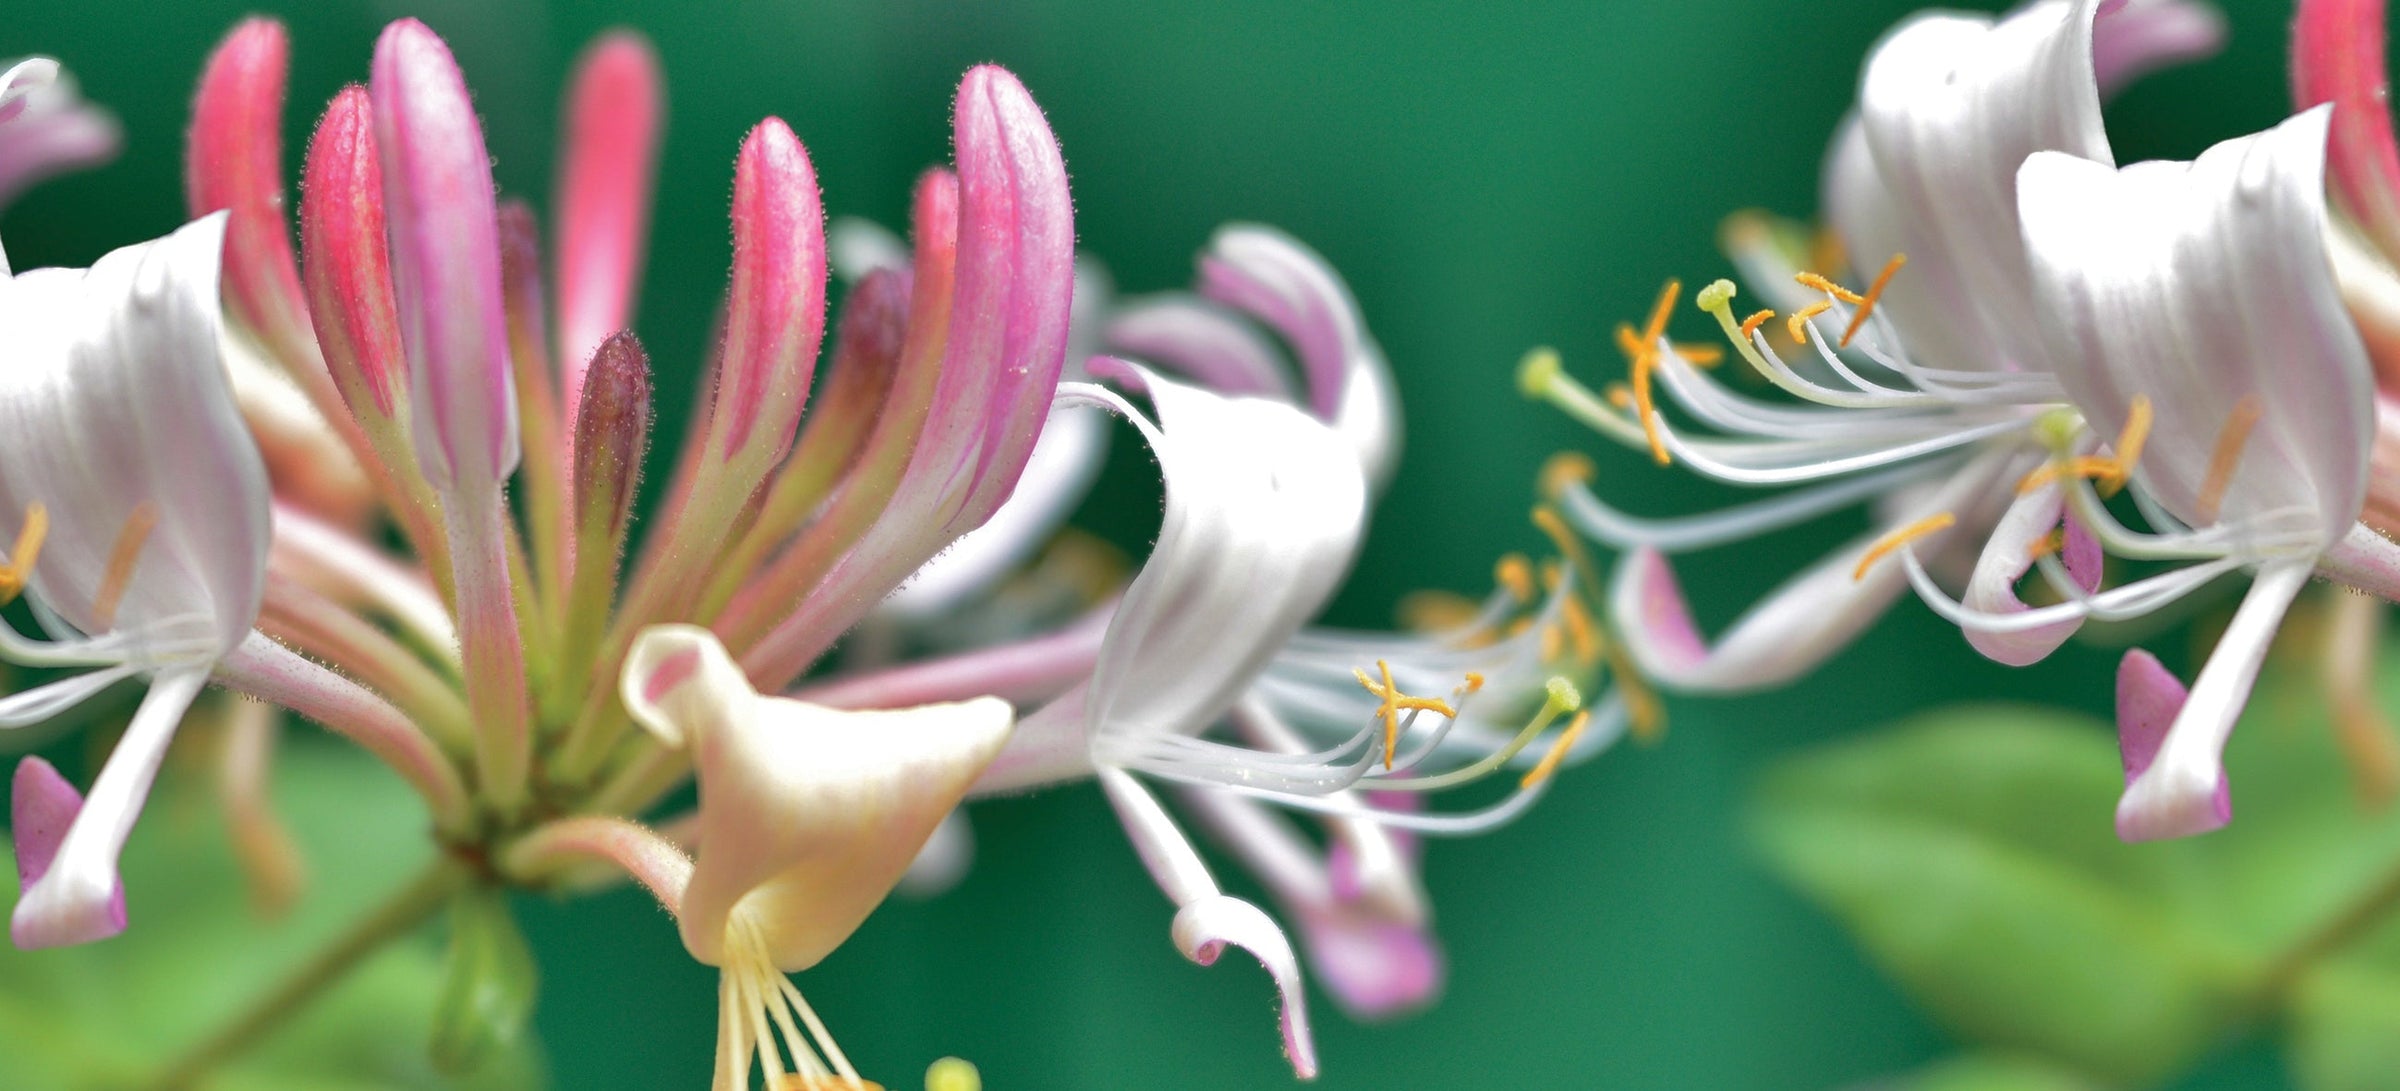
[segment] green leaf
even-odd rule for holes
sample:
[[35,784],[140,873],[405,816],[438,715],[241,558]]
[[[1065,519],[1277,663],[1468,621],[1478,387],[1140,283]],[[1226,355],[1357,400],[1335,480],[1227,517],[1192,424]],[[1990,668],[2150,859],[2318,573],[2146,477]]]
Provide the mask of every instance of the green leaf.
[[485,886],[461,891],[454,897],[450,917],[450,944],[445,982],[436,1015],[432,1051],[437,1068],[448,1073],[473,1072],[498,1052],[516,1045],[527,1031],[538,991],[538,969],[530,947],[508,906],[505,893]]
[[[2226,753],[2237,819],[2222,832],[2182,841],[2125,846],[2114,838],[2112,816],[2122,784],[2111,725],[2086,717],[2030,708],[1954,708],[1796,757],[1772,772],[1756,794],[1752,831],[1770,866],[1842,920],[1871,958],[1932,1012],[1969,1041],[2037,1054],[2116,1081],[2147,1082],[2175,1072],[2210,1047],[2282,1011],[2294,1073],[2310,1088],[2400,1087],[2400,927],[2376,927],[2331,953],[2285,997],[2263,991],[2273,961],[2362,902],[2400,866],[2400,810],[2369,815],[2355,801],[2310,654],[2285,652],[2269,664]],[[2388,708],[2400,706],[2399,658],[2384,673]]]
[[[301,738],[283,748],[274,777],[277,806],[302,847],[308,872],[307,892],[287,916],[271,922],[256,917],[230,851],[208,770],[193,765],[201,747],[180,746],[128,844],[123,863],[131,928],[119,938],[83,947],[0,954],[0,1087],[98,1091],[136,1086],[231,1017],[428,865],[433,855],[426,815],[406,788],[372,759],[338,746]],[[540,1059],[530,1042],[496,1052],[471,1078],[446,1079],[433,1072],[428,1053],[432,1014],[442,981],[438,950],[422,935],[381,951],[250,1052],[229,1063],[210,1086],[247,1091],[384,1091],[388,1089],[518,1089],[542,1084]]]
[[1875,1085],[1888,1091],[2101,1091],[2103,1086],[2089,1078],[2037,1058],[2001,1053],[1976,1053],[1949,1059]]
[[1786,764],[1768,780],[1753,815],[1753,837],[1777,870],[1844,921],[1873,959],[1943,1019],[1977,1042],[2038,1052],[2119,1081],[2144,1082],[2172,1072],[2207,1043],[2240,999],[2249,964],[2239,949],[2164,918],[2110,875],[2140,869],[2139,851],[2116,843],[2108,819],[2115,785],[2091,774],[2114,765],[2108,742],[2081,719],[2027,710],[1985,710],[1943,716],[1844,743]]

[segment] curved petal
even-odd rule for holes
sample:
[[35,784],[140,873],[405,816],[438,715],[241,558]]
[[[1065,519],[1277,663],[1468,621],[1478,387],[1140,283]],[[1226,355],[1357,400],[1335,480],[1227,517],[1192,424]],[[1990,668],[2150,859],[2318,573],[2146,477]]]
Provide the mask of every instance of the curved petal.
[[[2034,565],[2034,546],[2064,529],[2061,547],[2068,565],[2087,593],[2098,590],[2097,544],[2066,515],[2063,490],[2054,483],[2017,497],[1995,526],[1966,585],[1963,603],[1974,611],[2014,613],[2027,609],[2014,590],[2017,582]],[[2081,624],[2081,617],[2038,628],[2006,631],[1964,630],[1967,641],[1988,658],[2014,667],[2039,662],[2071,637]]]
[[686,947],[701,962],[722,966],[728,925],[738,912],[759,927],[769,955],[784,972],[807,969],[847,938],[902,877],[938,824],[1005,743],[1014,716],[1006,702],[991,698],[897,710],[843,711],[757,694],[713,634],[690,625],[645,629],[629,654],[620,686],[628,711],[666,742],[691,748],[701,798],[695,869],[683,896],[679,921]]
[[1253,953],[1274,980],[1281,999],[1280,1027],[1288,1059],[1300,1079],[1314,1079],[1319,1070],[1296,958],[1282,930],[1260,908],[1238,898],[1220,894],[1190,902],[1177,911],[1171,933],[1178,949],[1199,966],[1213,965],[1229,943]]
[[1961,525],[1913,538],[1918,548],[1932,549],[1956,537],[1970,538],[1979,532],[1973,510],[2013,463],[2007,452],[1991,452],[1967,464],[1942,485],[1895,514],[1886,527],[1842,547],[1796,575],[1752,607],[1713,645],[1698,632],[1669,563],[1656,549],[1637,548],[1622,560],[1610,596],[1610,609],[1627,648],[1645,675],[1669,688],[1698,692],[1742,692],[1773,687],[1793,680],[1839,653],[1889,607],[1908,585],[1904,569],[1889,557],[1859,572],[1860,562],[1891,532],[1943,511],[1961,514]]
[[1224,714],[1304,621],[1322,607],[1350,562],[1362,530],[1366,491],[1361,466],[1332,428],[1288,405],[1257,398],[1227,398],[1128,366],[1128,373],[1146,389],[1159,415],[1156,427],[1104,390],[1083,388],[1133,421],[1151,443],[1165,483],[1166,509],[1156,544],[1113,618],[1091,681],[1086,707],[1088,731],[1097,752],[1111,737],[1198,733]]
[[118,858],[144,803],[178,723],[207,681],[206,671],[188,670],[158,676],[81,807],[76,811],[42,876],[24,889],[12,916],[11,937],[19,947],[30,948],[75,944],[106,938],[124,929]]
[[2156,407],[2137,478],[2166,510],[2193,527],[2233,526],[2306,512],[2313,537],[2303,544],[2251,546],[2262,555],[2302,549],[2319,553],[2349,532],[2364,504],[2373,421],[2372,375],[2361,339],[2343,308],[2325,244],[2324,149],[2331,108],[2320,106],[2260,134],[2223,142],[2190,163],[2144,163],[2120,170],[2058,154],[2041,153],[2025,161],[2020,184],[2026,243],[2048,321],[2059,378],[2095,432],[2113,435],[2123,428],[2138,397]]
[[1925,12],[1895,27],[1874,50],[1862,79],[1856,127],[1838,141],[1827,171],[1826,210],[1860,265],[1870,268],[1892,253],[1907,253],[1910,264],[1885,290],[1880,309],[1919,359],[1939,368],[2040,371],[2042,346],[2027,336],[2039,320],[2018,239],[2015,168],[2032,152],[2049,148],[2105,163],[2114,161],[2102,128],[2092,51],[2097,0],[2047,0],[2026,6],[2003,20],[1977,14]]
[[107,629],[94,616],[115,546],[129,521],[145,510],[155,522],[143,539],[114,620],[117,629],[187,628],[194,618],[205,619],[221,655],[247,635],[260,609],[269,536],[269,493],[264,465],[237,409],[221,356],[222,314],[216,289],[225,217],[213,214],[164,238],[111,252],[87,270],[42,269],[0,282],[0,491],[0,537],[15,538],[36,503],[48,511],[49,532],[31,581],[35,596],[85,633]]
[[[44,759],[30,755],[20,762],[13,780],[11,802],[11,827],[21,891],[33,887],[49,872],[61,844],[84,805],[84,797]],[[120,881],[108,899],[83,907],[85,919],[74,922],[60,931],[95,939],[106,938],[122,932],[126,924],[123,887]],[[26,942],[39,937],[15,936],[19,946],[35,946]]]
[[[80,99],[73,83],[53,59],[37,57],[17,61],[0,72],[0,207],[4,207],[30,186],[57,174],[98,165],[114,158],[122,142],[121,127],[110,113]],[[0,260],[0,275],[6,272],[6,263]]]
[[2178,694],[2172,678],[2129,657],[2120,675],[2120,729],[2129,780],[2117,810],[2116,823],[2120,837],[2128,841],[2187,836],[2223,827],[2231,815],[2221,751],[2245,704],[2269,646],[2287,608],[2312,577],[2306,564],[2286,563],[2263,568],[2188,694]]

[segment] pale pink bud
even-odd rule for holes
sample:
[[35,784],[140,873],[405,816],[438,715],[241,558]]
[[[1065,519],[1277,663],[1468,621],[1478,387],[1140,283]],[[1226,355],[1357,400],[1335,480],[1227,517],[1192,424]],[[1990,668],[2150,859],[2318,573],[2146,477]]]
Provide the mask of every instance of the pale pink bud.
[[641,36],[623,31],[607,35],[587,49],[578,63],[566,100],[565,138],[556,204],[560,339],[564,405],[579,405],[585,370],[595,348],[612,333],[628,327],[642,262],[664,113],[663,82],[655,52]]
[[501,282],[493,182],[485,142],[460,71],[443,41],[420,22],[406,18],[388,26],[377,43],[370,88],[391,238],[391,265],[412,386],[416,447],[427,477],[438,490],[493,487],[513,470],[520,454]]
[[574,424],[575,444],[574,508],[579,541],[621,541],[635,496],[651,423],[653,387],[649,360],[637,337],[625,330],[603,341],[593,354]]

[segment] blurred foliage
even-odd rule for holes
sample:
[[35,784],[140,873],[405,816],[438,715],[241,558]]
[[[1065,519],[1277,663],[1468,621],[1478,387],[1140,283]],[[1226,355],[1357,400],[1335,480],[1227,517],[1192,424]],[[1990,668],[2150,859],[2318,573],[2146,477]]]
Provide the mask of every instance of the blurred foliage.
[[[2392,921],[2400,890],[2400,810],[2371,813],[2352,796],[2312,654],[2285,646],[2266,670],[2226,756],[2237,816],[2226,830],[2190,840],[2128,845],[2112,836],[2112,814],[2124,782],[2111,725],[2082,715],[2020,706],[1971,706],[1935,712],[1790,758],[1763,780],[1750,815],[1751,838],[1777,872],[1838,919],[1873,961],[1968,1044],[2009,1051],[2032,1062],[1961,1063],[1909,1078],[1902,1087],[2062,1087],[2058,1070],[2112,1085],[2152,1086],[2256,1029],[2278,1035],[2294,1082],[2320,1090],[2400,1087],[2400,930]],[[2351,941],[2296,967],[2289,955],[2360,907],[2374,911]],[[2386,657],[2384,698],[2400,698],[2400,654]],[[2312,638],[2305,621],[2294,625],[2287,646]]]
[[[105,944],[28,952],[0,947],[0,1087],[25,1091],[114,1091],[137,1087],[410,880],[432,860],[425,813],[410,791],[364,753],[322,744],[285,746],[275,784],[275,803],[301,845],[308,877],[306,891],[286,917],[269,920],[258,916],[231,852],[212,780],[213,740],[205,730],[186,730],[122,860],[133,928]],[[518,1091],[541,1084],[542,1063],[530,1042],[492,1043],[471,1073],[453,1080],[435,1074],[428,1049],[443,978],[439,947],[424,935],[391,945],[206,1086],[233,1091]]]

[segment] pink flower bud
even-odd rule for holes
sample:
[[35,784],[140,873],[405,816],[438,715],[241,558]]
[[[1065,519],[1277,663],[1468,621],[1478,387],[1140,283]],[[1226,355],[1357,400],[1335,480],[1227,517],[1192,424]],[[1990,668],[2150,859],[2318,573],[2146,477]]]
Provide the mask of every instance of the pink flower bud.
[[405,360],[402,350],[386,238],[383,185],[366,88],[352,85],[332,100],[310,143],[304,173],[301,214],[309,302],[319,345],[336,385],[354,416],[364,422],[405,420]]
[[489,155],[462,76],[445,43],[421,22],[406,18],[388,26],[377,43],[370,87],[392,245],[391,265],[412,386],[416,445],[426,476],[439,490],[494,487],[512,471],[518,460],[517,420],[508,350]]
[[2290,67],[2294,105],[2302,110],[2323,102],[2337,103],[2327,150],[2328,189],[2339,206],[2365,227],[2389,260],[2400,260],[2400,148],[2395,147],[2385,71],[2385,6],[2383,0],[2301,0],[2293,23]]
[[752,129],[737,162],[732,216],[734,252],[727,325],[711,429],[717,440],[717,457],[728,461],[764,455],[757,463],[761,474],[788,451],[810,386],[824,324],[826,272],[823,221],[816,180],[805,150],[782,121],[771,117]]
[[224,259],[224,299],[234,316],[278,350],[288,364],[307,358],[308,317],[289,236],[282,176],[281,118],[288,67],[288,38],[282,25],[270,18],[252,18],[238,25],[211,54],[199,84],[186,143],[186,199],[194,219],[218,210],[231,210]]
[[656,56],[646,40],[628,31],[608,35],[584,51],[567,97],[562,169],[556,197],[560,342],[564,404],[577,405],[592,352],[606,337],[628,326],[641,267],[664,112],[663,85]]

